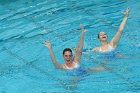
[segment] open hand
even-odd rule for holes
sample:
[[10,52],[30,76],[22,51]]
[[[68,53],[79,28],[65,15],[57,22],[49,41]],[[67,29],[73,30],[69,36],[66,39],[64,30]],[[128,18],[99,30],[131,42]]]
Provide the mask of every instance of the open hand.
[[86,28],[85,30],[83,24],[80,24],[80,28],[83,32],[87,32]]
[[128,7],[124,13],[124,14],[127,18],[129,15],[129,13],[130,9]]
[[48,40],[46,41],[45,42],[45,46],[49,48],[50,50],[51,46],[51,42]]

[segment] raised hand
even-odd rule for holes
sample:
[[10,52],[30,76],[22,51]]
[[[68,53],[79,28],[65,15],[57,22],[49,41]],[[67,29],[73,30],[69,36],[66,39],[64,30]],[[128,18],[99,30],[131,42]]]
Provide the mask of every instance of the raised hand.
[[46,42],[45,40],[45,46],[50,49],[52,46],[51,47],[51,43],[48,39]]
[[127,18],[129,15],[129,13],[130,9],[128,7],[124,13],[124,14]]
[[83,24],[80,24],[80,28],[83,32],[87,32],[86,28],[85,30]]

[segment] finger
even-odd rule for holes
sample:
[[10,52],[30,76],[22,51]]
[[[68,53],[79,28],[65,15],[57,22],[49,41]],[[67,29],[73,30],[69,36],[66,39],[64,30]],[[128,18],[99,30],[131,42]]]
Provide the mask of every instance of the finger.
[[129,11],[130,9],[131,8],[127,7],[126,11]]
[[125,12],[125,13],[129,13],[130,9],[131,8],[127,8]]
[[51,41],[49,40],[44,41],[47,43],[48,43]]
[[80,28],[83,29],[84,29],[84,28],[83,24],[80,24]]

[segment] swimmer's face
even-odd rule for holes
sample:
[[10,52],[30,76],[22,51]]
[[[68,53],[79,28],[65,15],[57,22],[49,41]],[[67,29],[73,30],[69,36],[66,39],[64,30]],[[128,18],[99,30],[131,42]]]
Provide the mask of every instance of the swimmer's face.
[[98,37],[100,41],[107,41],[107,34],[104,32],[100,32]]
[[69,51],[65,51],[63,56],[66,63],[67,62],[72,62],[72,53]]

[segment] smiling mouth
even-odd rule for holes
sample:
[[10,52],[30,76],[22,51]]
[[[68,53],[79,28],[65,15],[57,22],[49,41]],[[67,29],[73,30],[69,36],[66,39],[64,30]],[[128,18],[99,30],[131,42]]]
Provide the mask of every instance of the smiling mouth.
[[67,60],[67,62],[70,62],[70,60]]
[[71,63],[70,59],[69,61],[66,61],[66,63]]

